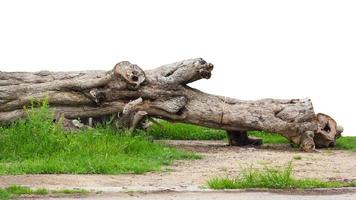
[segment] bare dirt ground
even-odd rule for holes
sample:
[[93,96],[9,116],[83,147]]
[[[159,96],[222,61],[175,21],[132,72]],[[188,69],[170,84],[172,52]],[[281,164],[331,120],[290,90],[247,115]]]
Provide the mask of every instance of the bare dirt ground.
[[228,191],[230,192],[222,191],[215,191],[213,192],[168,192],[146,193],[125,193],[121,192],[100,194],[84,196],[65,196],[57,197],[59,196],[51,197],[26,197],[21,199],[35,200],[33,199],[50,200],[71,200],[75,199],[96,200],[122,200],[126,199],[147,200],[219,200],[254,200],[263,197],[263,200],[316,200],[314,199],[323,200],[356,200],[356,193],[352,193],[330,194],[326,195],[306,194],[291,194],[281,193],[259,192],[250,192]]
[[[206,190],[206,181],[210,178],[220,176],[227,176],[232,177],[237,176],[242,169],[247,167],[262,168],[266,166],[284,167],[293,159],[294,175],[299,178],[317,178],[327,180],[338,180],[347,181],[356,180],[356,153],[339,150],[322,150],[318,153],[307,153],[291,148],[287,145],[281,145],[257,148],[248,148],[232,147],[226,146],[223,141],[163,141],[171,145],[180,148],[197,152],[204,157],[198,160],[189,160],[177,161],[171,165],[164,168],[163,172],[153,172],[140,175],[134,175],[130,174],[122,175],[32,175],[0,176],[0,188],[14,184],[27,186],[34,188],[60,189],[67,188],[80,188],[97,191],[110,192],[135,191],[202,191]],[[294,157],[300,157],[300,160],[295,160]]]

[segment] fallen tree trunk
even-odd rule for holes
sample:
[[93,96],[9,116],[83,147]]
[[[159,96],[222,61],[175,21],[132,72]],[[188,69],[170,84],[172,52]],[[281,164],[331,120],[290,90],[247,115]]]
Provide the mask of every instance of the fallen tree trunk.
[[11,122],[25,116],[23,107],[30,105],[33,99],[42,100],[47,97],[51,107],[57,114],[69,119],[99,117],[119,113],[118,123],[122,126],[132,129],[136,128],[147,116],[161,118],[168,120],[195,124],[218,129],[223,129],[227,131],[230,145],[260,144],[248,138],[246,132],[250,130],[259,130],[274,133],[279,133],[306,151],[310,151],[317,147],[329,147],[335,145],[335,138],[341,134],[342,130],[331,117],[323,114],[315,114],[310,99],[296,99],[288,100],[266,99],[254,101],[243,101],[227,97],[207,94],[186,85],[203,78],[209,79],[213,68],[212,64],[205,62],[201,57],[165,65],[152,70],[144,71],[137,66],[126,61],[118,63],[111,71],[50,72],[42,71],[33,73],[27,72],[0,72],[0,123],[6,123]]

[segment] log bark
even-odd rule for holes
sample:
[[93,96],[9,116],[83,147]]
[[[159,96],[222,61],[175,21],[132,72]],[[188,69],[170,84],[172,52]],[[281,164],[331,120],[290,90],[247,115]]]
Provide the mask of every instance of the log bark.
[[244,101],[227,97],[207,94],[186,85],[203,78],[210,79],[213,65],[200,58],[196,58],[165,65],[152,70],[144,71],[138,66],[126,61],[120,62],[110,71],[51,72],[47,71],[33,72],[0,72],[0,123],[8,123],[26,116],[23,106],[30,106],[32,99],[41,100],[47,98],[52,110],[68,119],[98,118],[103,116],[118,115],[120,125],[132,130],[138,126],[146,116],[194,124],[228,131],[231,145],[243,145],[252,143],[247,137],[246,131],[257,130],[280,134],[306,151],[311,151],[315,148],[327,147],[335,145],[335,139],[341,134],[342,130],[332,118],[324,114],[315,114],[310,99],[292,99],[288,100],[272,99],[265,99],[254,101]]

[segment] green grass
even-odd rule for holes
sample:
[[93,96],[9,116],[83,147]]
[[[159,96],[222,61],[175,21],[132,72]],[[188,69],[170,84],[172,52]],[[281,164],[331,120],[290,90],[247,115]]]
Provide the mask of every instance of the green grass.
[[4,189],[0,188],[0,200],[5,200],[10,199],[11,195],[11,194]]
[[46,195],[50,192],[46,189],[42,189],[44,188],[38,189],[31,189],[27,187],[17,185],[13,185],[11,186],[6,188],[6,191],[12,195],[16,195],[17,196],[26,194],[39,195]]
[[277,134],[273,134],[260,131],[250,131],[249,134],[250,136],[257,137],[263,139],[263,143],[266,144],[288,144],[289,142],[286,138],[282,136]]
[[356,152],[356,137],[346,136],[348,137],[339,137],[341,138],[337,139],[336,144],[336,148],[341,149],[348,150]]
[[294,156],[293,159],[296,160],[301,160],[303,158],[301,156],[297,155],[298,156]]
[[226,138],[226,134],[225,131],[212,129],[194,125],[181,123],[171,123],[167,121],[161,120],[159,122],[162,126],[156,125],[158,124],[153,124],[153,126],[149,128],[147,134],[151,136],[155,139],[164,139],[185,140],[221,140]]
[[[160,119],[160,123],[162,126],[155,124],[148,130],[148,135],[152,136],[155,139],[162,139],[185,140],[221,140],[226,139],[226,132],[223,130],[219,130],[208,128],[203,127],[195,125],[180,123],[171,123]],[[251,136],[262,138],[265,144],[275,144],[288,143],[287,139],[279,135],[275,134],[271,134],[259,131],[250,131],[249,134]]]
[[108,127],[99,127],[95,129],[82,130],[77,133],[69,134],[64,133],[61,126],[52,122],[52,115],[48,111],[48,107],[45,101],[38,111],[33,108],[27,109],[28,115],[26,119],[15,122],[9,126],[0,128],[0,175],[9,174],[57,174],[61,173],[82,174],[109,174],[132,173],[142,173],[156,170],[160,170],[161,166],[170,164],[173,160],[180,159],[194,159],[199,157],[195,154],[171,148],[161,144],[151,142],[146,137],[141,135],[135,136],[129,136],[122,132],[118,132],[112,128]]
[[82,189],[70,189],[52,190],[48,190],[43,188],[37,189],[32,189],[28,187],[16,185],[13,185],[6,188],[0,188],[0,200],[6,200],[19,197],[19,196],[24,195],[46,195],[50,194],[63,195],[76,195],[80,194],[80,195],[89,193],[89,191]]
[[241,174],[237,178],[233,179],[229,178],[214,178],[208,181],[208,186],[213,189],[235,189],[258,188],[283,189],[296,189],[319,188],[326,188],[349,187],[355,187],[355,182],[347,183],[349,182],[328,181],[324,181],[316,179],[297,179],[292,176],[293,169],[292,168],[292,163],[290,162],[287,167],[283,169],[271,168],[266,168],[263,170],[258,170],[250,168],[248,169],[244,169]]
[[90,192],[84,189],[61,189],[59,190],[50,191],[54,194],[86,194]]

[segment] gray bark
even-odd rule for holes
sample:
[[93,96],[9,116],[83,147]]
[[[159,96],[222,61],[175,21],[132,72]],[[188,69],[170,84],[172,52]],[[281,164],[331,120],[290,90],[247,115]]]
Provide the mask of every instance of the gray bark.
[[335,145],[335,139],[341,134],[342,130],[331,117],[323,114],[315,114],[310,99],[293,99],[289,100],[265,99],[254,101],[244,101],[222,96],[207,94],[196,89],[189,87],[187,84],[203,78],[209,79],[213,68],[212,64],[205,62],[201,57],[165,65],[152,70],[143,71],[141,68],[126,61],[118,63],[111,71],[52,72],[46,71],[34,72],[0,72],[0,123],[9,123],[26,115],[22,108],[31,104],[32,99],[42,100],[47,98],[52,109],[68,119],[98,117],[121,113],[120,123],[133,130],[145,116],[161,118],[171,121],[176,121],[194,124],[228,131],[230,135],[241,134],[250,130],[258,130],[280,134],[307,151],[311,151],[316,147],[327,147]]

